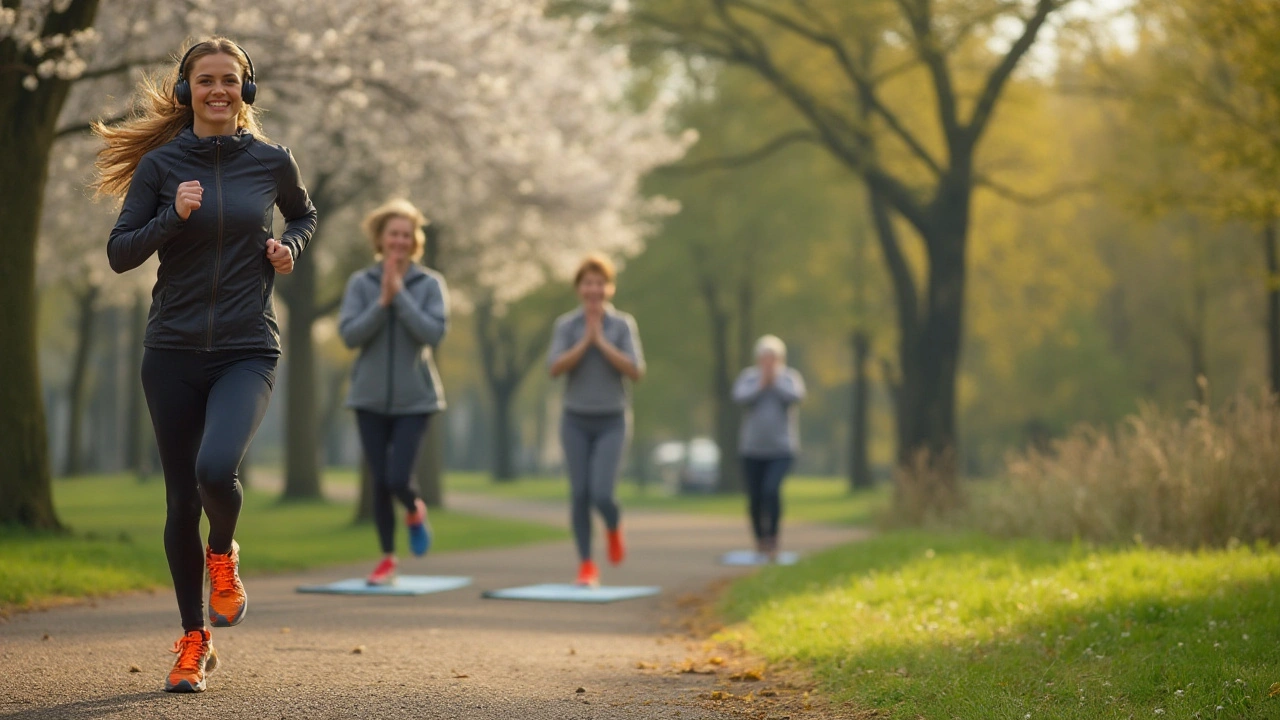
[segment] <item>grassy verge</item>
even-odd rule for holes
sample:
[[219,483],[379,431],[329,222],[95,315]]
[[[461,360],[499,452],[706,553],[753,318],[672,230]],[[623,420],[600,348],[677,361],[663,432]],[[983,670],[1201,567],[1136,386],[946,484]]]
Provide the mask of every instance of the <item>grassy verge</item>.
[[1093,720],[1101,718],[1280,718],[1280,698],[1268,698],[1268,690],[1280,677],[1280,555],[1271,549],[1242,547],[1196,553],[1179,553],[1136,547],[1108,551],[1045,541],[997,541],[982,535],[898,532],[817,555],[792,568],[771,568],[736,583],[724,599],[724,612],[740,623],[727,633],[752,651],[776,661],[797,660],[812,669],[834,699],[858,709],[877,709],[893,718],[1041,718]]
[[[160,483],[141,484],[126,476],[58,481],[55,485],[55,501],[62,520],[74,531],[68,535],[36,534],[0,529],[0,611],[66,597],[94,596],[168,585],[169,579],[163,550],[164,490]],[[236,537],[245,549],[243,567],[246,574],[294,570],[373,559],[379,554],[372,526],[353,526],[349,506],[329,503],[279,504],[274,496],[248,492]],[[433,552],[516,545],[565,537],[564,530],[538,524],[439,511],[431,513],[435,540]]]
[[[850,494],[844,480],[831,477],[796,476],[788,478],[783,485],[784,512],[787,519],[840,524],[867,525],[888,506],[890,496],[888,486],[867,492]],[[660,493],[657,488],[643,488],[634,482],[624,481],[617,488],[617,498],[624,507],[642,508],[706,514],[740,515],[745,513],[745,498],[740,495],[668,495]],[[566,479],[559,477],[527,477],[508,483],[494,483],[486,473],[450,472],[446,479],[446,488],[451,491],[482,494],[511,499],[556,502],[566,502],[568,490]],[[357,481],[354,471],[330,469],[325,476],[325,482],[352,484]]]

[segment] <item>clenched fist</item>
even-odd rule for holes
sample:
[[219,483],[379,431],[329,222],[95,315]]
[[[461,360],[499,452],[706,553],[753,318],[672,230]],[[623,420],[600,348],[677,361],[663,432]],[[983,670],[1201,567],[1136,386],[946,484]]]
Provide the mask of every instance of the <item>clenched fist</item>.
[[288,274],[292,272],[294,263],[292,252],[289,247],[279,242],[273,238],[266,240],[266,254],[268,259],[278,274]]
[[201,207],[202,195],[202,185],[197,181],[188,181],[180,184],[177,189],[174,204],[175,210],[182,220],[187,220],[192,212]]

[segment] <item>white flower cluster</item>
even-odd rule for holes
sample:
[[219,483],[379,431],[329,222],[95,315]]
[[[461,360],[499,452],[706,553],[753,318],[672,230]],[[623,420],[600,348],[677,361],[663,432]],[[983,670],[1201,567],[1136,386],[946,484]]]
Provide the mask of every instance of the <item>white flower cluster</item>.
[[45,24],[51,13],[65,12],[70,0],[27,0],[14,7],[0,8],[0,40],[12,40],[18,51],[18,57],[27,70],[22,82],[25,89],[32,92],[39,87],[41,81],[53,78],[72,80],[80,76],[86,68],[84,56],[99,37],[93,28],[68,34],[47,32]]

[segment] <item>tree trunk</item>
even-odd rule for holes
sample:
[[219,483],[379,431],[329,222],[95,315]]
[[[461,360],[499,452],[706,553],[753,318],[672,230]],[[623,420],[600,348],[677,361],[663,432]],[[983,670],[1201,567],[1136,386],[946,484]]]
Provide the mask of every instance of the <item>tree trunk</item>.
[[67,452],[64,468],[64,476],[74,476],[83,473],[83,423],[88,394],[89,363],[93,350],[95,322],[97,310],[97,299],[100,293],[100,288],[92,286],[76,294],[77,311],[78,315],[76,348],[73,361],[69,386],[69,407]]
[[415,468],[417,482],[422,499],[430,508],[439,508],[444,506],[443,471],[444,467],[445,434],[446,430],[444,412],[438,412],[432,415],[425,434]]
[[491,384],[493,420],[492,474],[495,481],[503,482],[515,480],[518,476],[514,454],[514,432],[512,412],[517,385],[509,382]]
[[1268,375],[1271,394],[1280,393],[1280,257],[1278,257],[1276,219],[1271,219],[1264,225],[1262,235],[1267,272],[1266,292],[1267,296],[1267,318]]
[[362,456],[359,466],[359,492],[356,512],[353,520],[354,524],[368,523],[373,521],[373,480],[368,461]]
[[[45,77],[34,91],[22,87],[30,57],[20,51],[11,35],[0,40],[0,218],[4,218],[0,236],[0,322],[0,378],[0,466],[0,524],[16,524],[30,528],[60,528],[53,505],[46,425],[37,355],[35,257],[50,152],[54,139],[57,119],[70,89],[70,81]],[[66,34],[91,26],[98,8],[98,0],[71,0],[60,14],[51,10],[44,21],[43,34]]]
[[743,488],[740,463],[737,451],[741,414],[732,397],[733,371],[729,366],[730,360],[729,319],[725,314],[712,312],[711,317],[711,341],[713,346],[712,385],[714,392],[715,439],[720,453],[717,492],[726,493],[741,492]]
[[[444,410],[434,414],[429,423],[417,464],[416,471],[418,483],[422,498],[427,505],[433,508],[444,507],[444,482],[446,427]],[[425,238],[422,262],[428,267],[441,272],[441,247],[443,231],[438,223],[430,223],[424,230]],[[441,362],[436,347],[432,347],[432,352],[439,374]]]
[[912,343],[904,348],[899,429],[898,462],[904,482],[899,482],[898,507],[914,519],[947,512],[960,504],[955,416],[956,383],[962,342],[962,314],[965,277],[963,228],[939,232],[933,243],[935,248],[931,258],[925,314]]
[[868,420],[868,394],[869,384],[867,372],[870,348],[870,339],[866,331],[854,331],[851,339],[854,375],[852,387],[849,447],[849,475],[850,489],[855,491],[870,488],[874,483],[870,468],[868,448],[869,433]]
[[147,448],[147,437],[151,429],[146,420],[147,411],[140,372],[148,310],[147,295],[140,291],[136,294],[130,321],[130,340],[128,380],[129,391],[126,414],[126,446],[125,465],[127,469],[132,470],[140,481],[146,480],[150,471]]
[[315,262],[299,262],[288,279],[285,296],[289,312],[286,334],[286,348],[288,363],[286,382],[285,447],[285,481],[283,500],[313,500],[322,498],[320,478],[319,420],[316,399],[316,356],[311,334],[317,317],[316,286],[317,268]]

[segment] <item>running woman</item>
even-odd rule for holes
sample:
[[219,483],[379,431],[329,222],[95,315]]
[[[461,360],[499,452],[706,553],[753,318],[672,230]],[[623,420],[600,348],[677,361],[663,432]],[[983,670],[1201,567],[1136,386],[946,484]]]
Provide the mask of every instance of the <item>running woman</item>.
[[431,416],[445,407],[442,385],[433,360],[434,350],[447,331],[449,306],[446,284],[438,273],[419,264],[425,242],[426,217],[407,200],[392,200],[370,213],[362,223],[373,247],[376,263],[350,276],[339,315],[339,333],[349,348],[360,349],[352,373],[347,405],[354,409],[365,456],[372,474],[374,515],[383,558],[366,580],[371,585],[393,584],[397,568],[393,498],[405,506],[411,551],[419,557],[428,551],[431,539],[426,506],[411,481],[419,446]]
[[758,553],[771,561],[777,558],[778,534],[781,512],[781,486],[799,449],[798,404],[805,398],[805,385],[800,373],[786,365],[786,346],[777,336],[765,335],[758,340],[755,347],[756,365],[743,370],[736,380],[733,389],[734,400],[745,409],[745,415],[740,432],[739,453],[742,459],[750,519]]
[[582,260],[573,279],[581,307],[556,319],[548,359],[551,377],[566,376],[560,437],[571,487],[571,520],[580,562],[577,585],[598,586],[600,573],[591,556],[592,506],[601,514],[607,528],[608,558],[614,566],[623,562],[626,552],[614,490],[630,434],[630,383],[642,378],[646,366],[634,317],[615,309],[610,302],[616,290],[616,271],[607,257],[593,253]]
[[[167,508],[164,543],[184,632],[173,648],[178,657],[163,686],[169,692],[201,692],[218,661],[206,623],[203,589],[206,572],[210,583],[208,619],[215,628],[238,624],[244,617],[248,601],[238,573],[239,547],[233,538],[243,498],[237,470],[269,404],[281,344],[271,294],[276,274],[288,274],[315,230],[317,216],[290,151],[263,138],[253,103],[257,92],[251,60],[237,44],[218,36],[191,46],[170,76],[144,79],[135,95],[136,114],[119,126],[96,125],[94,131],[106,142],[98,157],[97,191],[125,199],[106,248],[111,268],[119,274],[138,267],[156,253],[160,262],[144,342],[141,375],[164,474]],[[287,227],[277,238],[272,229],[273,206],[280,209]],[[202,510],[210,522],[207,544],[199,536]]]

